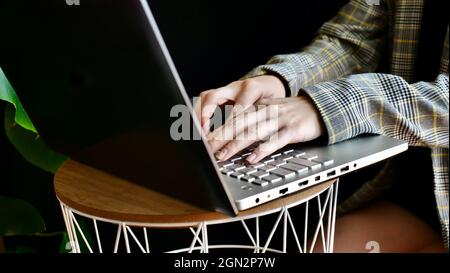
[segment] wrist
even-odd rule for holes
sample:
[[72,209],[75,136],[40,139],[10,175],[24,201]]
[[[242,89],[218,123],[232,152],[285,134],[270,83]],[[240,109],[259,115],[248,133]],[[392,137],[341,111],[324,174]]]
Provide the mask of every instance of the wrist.
[[275,73],[268,73],[267,76],[270,77],[276,87],[275,88],[277,91],[274,97],[280,98],[289,97],[291,93],[290,90],[288,82],[281,76],[279,74]]

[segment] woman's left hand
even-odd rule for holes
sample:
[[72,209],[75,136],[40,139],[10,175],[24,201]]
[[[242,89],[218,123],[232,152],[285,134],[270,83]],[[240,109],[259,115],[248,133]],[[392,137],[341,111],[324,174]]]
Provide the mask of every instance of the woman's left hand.
[[227,160],[238,152],[257,142],[263,141],[253,151],[246,159],[250,163],[256,163],[265,157],[278,150],[288,144],[309,141],[317,138],[322,135],[325,129],[319,113],[316,107],[309,97],[303,95],[298,97],[267,99],[261,99],[255,107],[251,107],[244,112],[239,113],[235,116],[231,117],[219,128],[215,130],[208,135],[208,141],[218,160]]

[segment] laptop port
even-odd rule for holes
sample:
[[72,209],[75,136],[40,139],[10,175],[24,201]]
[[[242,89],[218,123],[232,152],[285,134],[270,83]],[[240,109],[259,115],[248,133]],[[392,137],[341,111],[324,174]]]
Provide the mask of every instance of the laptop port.
[[349,166],[346,166],[340,169],[341,172],[345,172],[349,171]]
[[283,188],[285,189],[282,189],[278,192],[283,195],[284,194],[288,192],[288,188]]
[[330,177],[336,175],[336,171],[335,170],[327,173],[327,177]]
[[320,176],[316,176],[315,179],[315,181],[319,181],[320,180]]
[[298,186],[300,187],[305,186],[308,184],[308,180],[303,181],[299,182]]
[[260,202],[260,199],[258,198],[256,198],[255,202],[258,203]]

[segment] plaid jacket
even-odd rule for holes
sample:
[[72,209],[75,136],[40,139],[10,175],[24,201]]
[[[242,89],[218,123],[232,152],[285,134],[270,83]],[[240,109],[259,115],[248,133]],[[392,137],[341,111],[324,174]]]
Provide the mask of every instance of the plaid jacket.
[[[301,89],[312,98],[321,114],[327,129],[330,144],[354,137],[364,133],[381,134],[405,140],[412,146],[425,146],[430,148],[433,165],[434,181],[434,190],[445,243],[448,249],[449,228],[448,195],[449,182],[448,177],[449,126],[448,27],[441,62],[441,69],[434,82],[412,82],[415,71],[415,58],[417,50],[424,4],[422,0],[392,0],[380,1],[379,5],[370,4],[378,1],[352,0],[340,10],[334,18],[322,26],[313,42],[299,53],[275,56],[266,64],[255,68],[245,78],[271,73],[277,74],[286,81],[292,96],[296,96]],[[340,209],[349,209],[356,203],[369,199],[386,187],[389,180],[389,170],[384,170],[372,181],[365,184],[351,197],[340,205]],[[390,74],[373,73],[379,63],[380,55],[387,44],[390,48]],[[388,162],[385,167],[393,167]]]

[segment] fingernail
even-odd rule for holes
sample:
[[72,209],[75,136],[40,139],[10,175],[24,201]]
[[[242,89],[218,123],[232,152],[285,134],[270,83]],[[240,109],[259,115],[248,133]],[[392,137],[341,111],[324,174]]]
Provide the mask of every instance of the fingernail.
[[227,150],[225,149],[221,149],[223,150],[220,150],[215,154],[216,158],[220,160],[224,158],[227,152]]
[[256,159],[256,154],[252,154],[245,159],[249,162],[251,162]]

